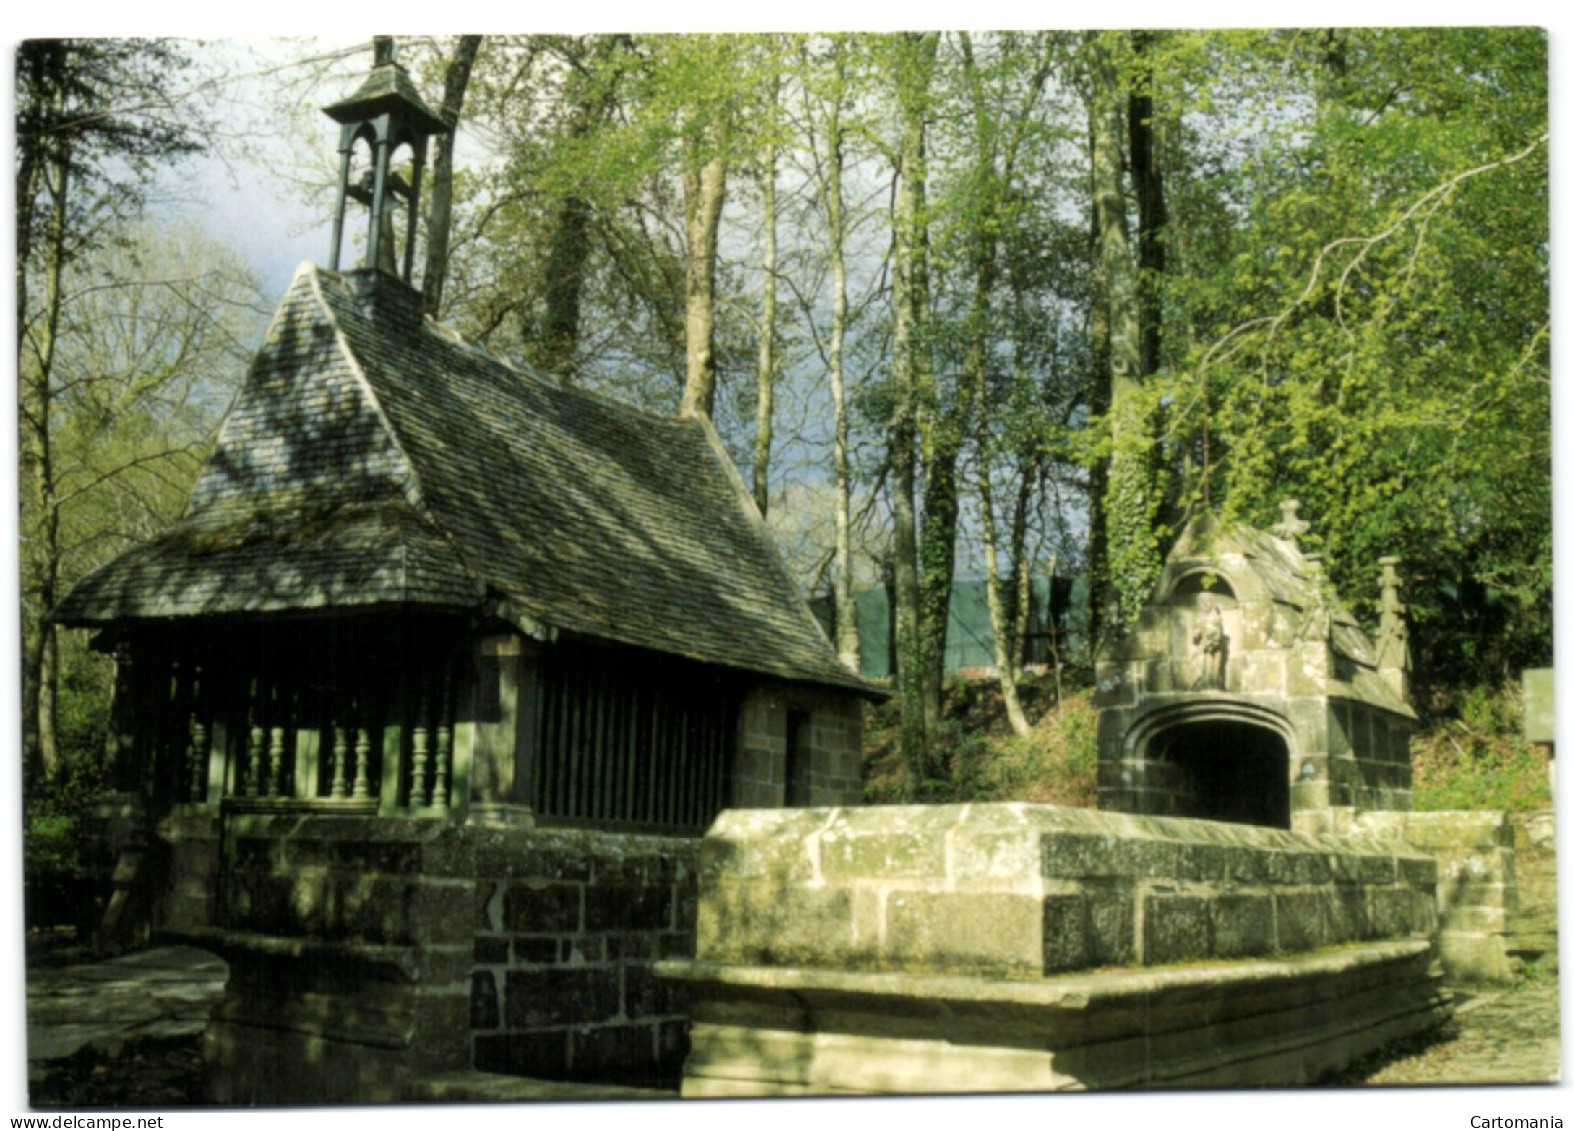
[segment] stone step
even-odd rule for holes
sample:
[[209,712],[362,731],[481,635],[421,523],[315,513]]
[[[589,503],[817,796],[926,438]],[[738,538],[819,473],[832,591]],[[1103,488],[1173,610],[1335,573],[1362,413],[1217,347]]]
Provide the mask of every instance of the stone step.
[[1521,933],[1510,936],[1507,941],[1509,951],[1514,952],[1556,952],[1558,947],[1556,932],[1546,933]]

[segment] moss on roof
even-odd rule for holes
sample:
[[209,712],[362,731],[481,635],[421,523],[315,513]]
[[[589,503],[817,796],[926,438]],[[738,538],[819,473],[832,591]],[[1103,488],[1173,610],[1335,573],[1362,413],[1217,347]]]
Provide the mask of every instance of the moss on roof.
[[393,279],[369,273],[334,274],[308,265],[298,270],[177,527],[85,579],[56,609],[62,624],[102,624],[132,618],[403,603],[480,608],[489,596],[551,628],[789,679],[872,690],[838,661],[780,558],[708,422],[662,417],[515,369],[421,317],[418,296]]

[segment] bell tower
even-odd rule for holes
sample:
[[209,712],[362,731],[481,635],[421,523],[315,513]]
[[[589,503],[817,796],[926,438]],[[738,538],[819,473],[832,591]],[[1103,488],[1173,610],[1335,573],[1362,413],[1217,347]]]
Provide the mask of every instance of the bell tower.
[[[443,120],[424,103],[404,68],[396,60],[393,36],[374,37],[374,67],[353,96],[324,108],[324,113],[340,124],[340,172],[329,268],[339,270],[347,202],[352,199],[368,209],[367,268],[398,276],[411,286],[421,183],[430,137],[449,132]],[[393,214],[398,202],[403,204],[405,216],[402,265],[395,262]],[[411,179],[407,182],[391,169],[393,156],[405,145],[410,149]],[[365,141],[370,163],[356,176],[353,159],[358,143]]]

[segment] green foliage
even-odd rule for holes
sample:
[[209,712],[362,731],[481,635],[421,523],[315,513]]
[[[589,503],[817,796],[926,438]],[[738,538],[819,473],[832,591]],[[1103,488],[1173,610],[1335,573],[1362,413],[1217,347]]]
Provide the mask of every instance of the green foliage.
[[[1296,496],[1315,525],[1309,542],[1328,556],[1332,580],[1362,613],[1370,611],[1378,556],[1401,554],[1423,678],[1452,683],[1488,680],[1550,656],[1550,415],[1545,38],[1533,29],[1367,30],[1313,37],[1276,34],[1211,37],[1194,45],[1243,104],[1213,110],[1206,129],[1187,135],[1198,146],[1197,177],[1179,190],[1180,224],[1196,243],[1187,273],[1169,281],[1171,312],[1196,344],[1175,363],[1164,384],[1172,458],[1194,462],[1184,495],[1195,505],[1207,484],[1213,505],[1260,525],[1272,523],[1279,499]],[[1225,150],[1230,116],[1250,113],[1267,112],[1261,138],[1249,154]]]
[[[1162,566],[1160,509],[1163,493],[1156,482],[1160,473],[1152,457],[1153,433],[1146,423],[1148,417],[1140,403],[1116,408],[1133,418],[1133,423],[1116,438],[1111,456],[1104,505],[1107,540],[1106,575],[1117,596],[1122,621],[1132,625],[1157,582]],[[1149,399],[1144,393],[1133,393],[1139,401]]]
[[911,791],[895,748],[900,716],[890,704],[870,712],[865,721],[865,800],[876,805],[917,800],[929,803],[1021,801],[1092,808],[1097,798],[1097,719],[1088,690],[1072,691],[1056,706],[1050,686],[1030,680],[1022,686],[1023,698],[1039,721],[1029,736],[1015,736],[1006,724],[997,684],[987,681],[958,681],[946,685],[943,704],[944,716],[934,743],[934,763],[942,771]]
[[35,882],[42,877],[75,871],[79,863],[77,854],[76,821],[70,816],[63,814],[40,814],[29,818],[24,829],[24,874],[27,882]]
[[1000,801],[1023,801],[1093,808],[1097,801],[1097,716],[1086,693],[1079,693],[1045,716],[1028,736],[1010,735],[995,745],[978,771],[976,795],[979,800]]
[[25,877],[30,882],[46,877],[81,873],[93,864],[86,856],[87,847],[82,836],[92,806],[105,789],[99,754],[103,747],[64,746],[64,760],[60,773],[31,791],[24,806],[23,832]]
[[1412,741],[1414,804],[1420,810],[1477,809],[1534,810],[1552,805],[1548,762],[1545,753],[1523,738],[1522,701],[1518,684],[1511,683],[1502,688],[1472,687],[1457,694],[1441,711],[1435,721]]

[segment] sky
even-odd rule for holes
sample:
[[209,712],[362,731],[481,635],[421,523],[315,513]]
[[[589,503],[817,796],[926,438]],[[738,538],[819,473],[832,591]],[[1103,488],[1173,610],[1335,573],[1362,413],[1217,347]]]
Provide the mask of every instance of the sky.
[[[338,128],[327,116],[312,111],[351,93],[372,64],[367,36],[220,41],[197,48],[198,66],[224,76],[212,97],[227,126],[218,151],[191,157],[162,178],[156,190],[166,216],[198,224],[213,238],[230,244],[248,261],[269,300],[282,294],[296,267],[308,260],[325,264],[329,253],[331,200],[325,195],[309,200],[300,181],[303,163],[317,162],[318,170],[330,173]],[[303,91],[295,88],[304,70],[298,60],[346,51],[353,52]],[[279,105],[281,93],[300,98],[294,105]]]

